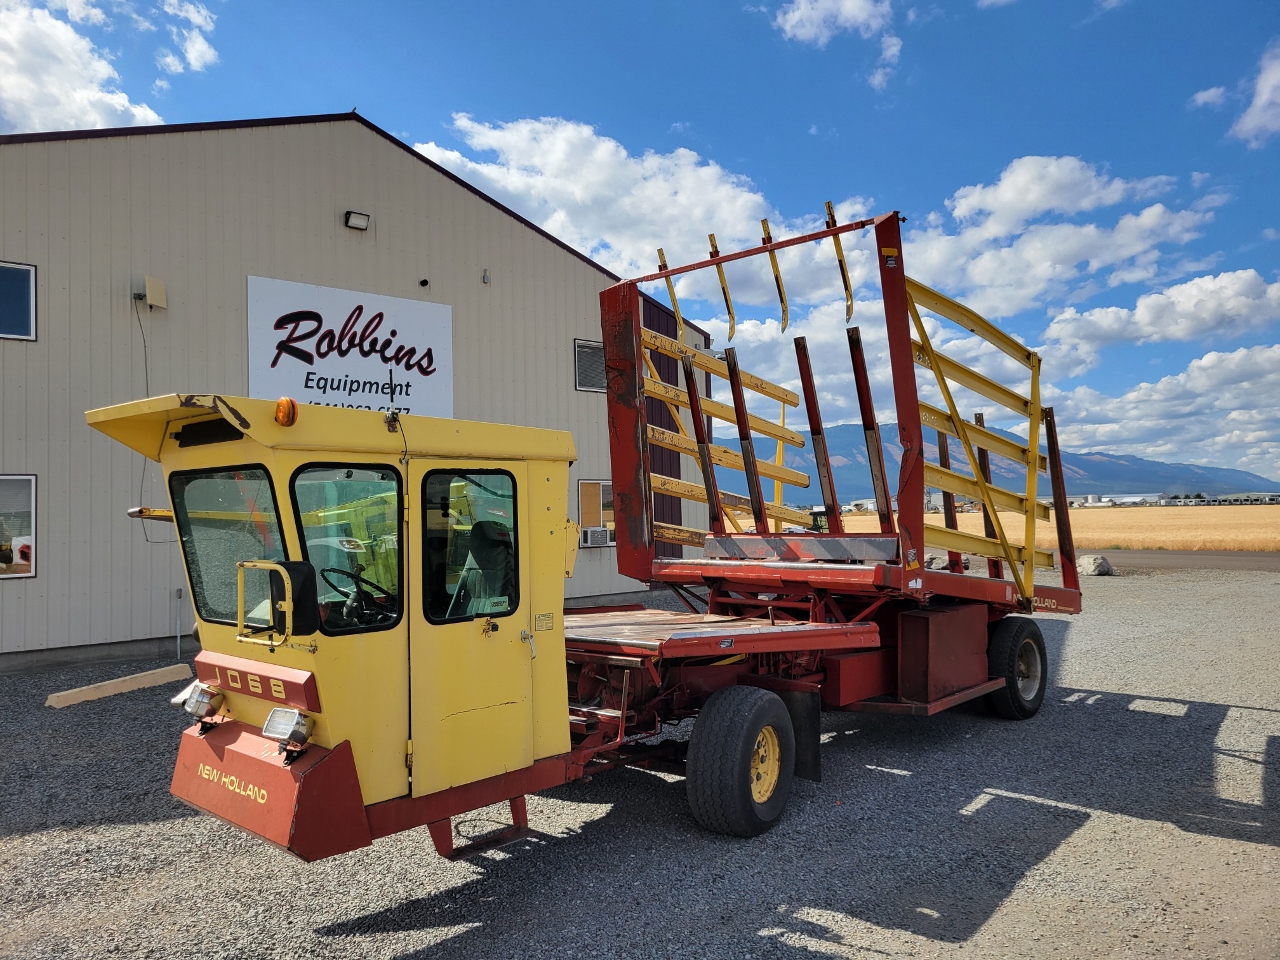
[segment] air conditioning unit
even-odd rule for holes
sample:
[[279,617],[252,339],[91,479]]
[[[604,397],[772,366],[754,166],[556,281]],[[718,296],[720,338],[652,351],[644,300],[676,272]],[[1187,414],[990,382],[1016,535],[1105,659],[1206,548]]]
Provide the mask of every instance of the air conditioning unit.
[[580,531],[580,546],[585,548],[590,547],[606,547],[616,543],[616,537],[614,531],[604,527],[586,527]]

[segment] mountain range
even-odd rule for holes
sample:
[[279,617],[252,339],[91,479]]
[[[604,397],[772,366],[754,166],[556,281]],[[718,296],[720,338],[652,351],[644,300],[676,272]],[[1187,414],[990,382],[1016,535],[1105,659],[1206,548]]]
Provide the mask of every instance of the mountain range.
[[[1064,477],[1069,496],[1163,493],[1216,495],[1247,492],[1280,492],[1280,483],[1249,472],[1235,469],[1164,462],[1098,452],[1072,453],[1062,451]],[[863,431],[859,424],[843,424],[825,428],[837,495],[842,503],[873,497]],[[789,503],[819,501],[816,464],[807,431],[799,431],[806,435],[805,448],[786,447],[784,465],[808,473],[812,484],[807,489],[787,487],[783,495]],[[990,459],[994,484],[1016,490],[1025,485],[1023,466],[993,454]],[[898,467],[902,455],[895,424],[883,424],[881,430],[890,489],[896,491]],[[730,492],[746,494],[745,477],[740,471],[722,468],[716,472],[721,488]],[[948,445],[954,470],[969,474],[963,447],[953,438]],[[777,447],[773,441],[756,438],[756,452],[759,459],[772,459]],[[937,463],[936,433],[925,429],[926,460]],[[765,481],[765,496],[772,494],[772,483]],[[1043,494],[1049,494],[1048,483],[1042,476]],[[735,447],[736,441],[722,439],[717,441]]]

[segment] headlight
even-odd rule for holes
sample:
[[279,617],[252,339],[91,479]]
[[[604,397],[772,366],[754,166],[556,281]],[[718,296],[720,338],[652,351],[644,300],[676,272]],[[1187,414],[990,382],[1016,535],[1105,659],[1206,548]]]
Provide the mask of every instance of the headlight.
[[306,743],[309,737],[312,722],[310,718],[297,709],[277,707],[271,710],[262,729],[264,737],[286,743],[301,745]]
[[223,703],[223,696],[222,692],[199,681],[195,681],[170,701],[173,705],[182,707],[185,711],[199,719],[205,719],[217,713]]
[[199,684],[199,680],[194,680],[181,690],[178,694],[171,698],[169,702],[171,706],[179,708],[184,708],[187,700],[191,693]]

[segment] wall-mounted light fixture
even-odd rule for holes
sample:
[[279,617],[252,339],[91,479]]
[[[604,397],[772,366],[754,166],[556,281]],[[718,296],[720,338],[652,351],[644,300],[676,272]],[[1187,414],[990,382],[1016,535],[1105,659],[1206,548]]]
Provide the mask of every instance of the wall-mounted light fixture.
[[489,272],[487,268],[484,268],[482,276],[482,282],[486,284],[491,283]]
[[369,214],[348,210],[344,216],[344,223],[349,228],[362,231],[367,231],[370,225],[371,217]]
[[424,288],[429,286],[429,279],[424,278],[419,281],[419,285]]

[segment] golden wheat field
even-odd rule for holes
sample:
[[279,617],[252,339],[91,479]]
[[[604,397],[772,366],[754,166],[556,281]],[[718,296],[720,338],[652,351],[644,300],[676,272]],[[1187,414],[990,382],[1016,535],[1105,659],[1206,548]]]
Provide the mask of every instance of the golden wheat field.
[[[1242,506],[1169,507],[1107,507],[1075,509],[1069,512],[1076,551],[1115,549],[1150,550],[1155,549],[1225,551],[1280,551],[1280,505],[1248,505]],[[845,527],[854,532],[872,532],[879,529],[875,514],[844,514]],[[1055,522],[1051,520],[1037,522],[1037,547],[1056,548],[1057,542]],[[1001,513],[1001,521],[1011,542],[1023,543],[1022,517]],[[960,513],[957,526],[964,532],[982,534],[982,519],[979,513]],[[926,515],[926,523],[942,526],[942,514]]]

